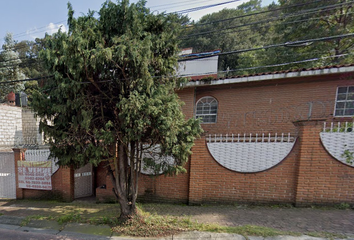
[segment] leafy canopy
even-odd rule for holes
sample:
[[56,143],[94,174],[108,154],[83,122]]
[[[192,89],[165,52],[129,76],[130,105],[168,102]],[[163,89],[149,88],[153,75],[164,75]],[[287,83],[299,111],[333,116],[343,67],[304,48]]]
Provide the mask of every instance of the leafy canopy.
[[111,146],[120,145],[125,152],[118,161],[124,161],[127,167],[132,162],[141,161],[138,152],[150,145],[160,145],[162,155],[173,155],[176,159],[175,165],[167,169],[174,173],[183,170],[180,166],[187,161],[194,139],[201,131],[198,120],[192,119],[186,120],[181,110],[181,102],[175,92],[184,81],[175,77],[175,67],[177,63],[178,37],[181,27],[181,19],[176,14],[152,14],[145,6],[145,0],[130,5],[128,0],[124,0],[116,4],[110,1],[104,2],[97,18],[93,11],[76,19],[73,17],[74,11],[69,3],[68,33],[59,31],[51,36],[47,35],[43,42],[44,48],[39,55],[49,72],[55,76],[34,94],[33,108],[42,119],[41,128],[48,138],[52,154],[60,159],[59,164],[81,166],[89,162],[97,164],[104,159],[111,159],[116,155]]

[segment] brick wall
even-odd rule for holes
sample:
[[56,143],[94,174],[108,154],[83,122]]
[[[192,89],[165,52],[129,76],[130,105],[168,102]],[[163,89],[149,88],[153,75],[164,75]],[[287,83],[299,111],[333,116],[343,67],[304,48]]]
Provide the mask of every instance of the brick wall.
[[22,119],[21,108],[15,106],[11,106],[3,104],[4,105],[0,105],[0,149],[10,149],[15,146],[16,139],[21,139],[22,137]]
[[323,126],[323,120],[316,120],[312,121],[301,121],[296,123],[299,129],[300,139],[299,166],[297,176],[298,181],[296,191],[296,204],[300,206],[314,204],[329,204],[345,202],[354,203],[354,168],[342,163],[331,156],[329,154],[324,148],[321,142],[319,134]]
[[[188,194],[189,174],[179,174],[178,176],[170,177],[164,175],[154,176],[154,177],[140,173],[139,178],[138,193],[138,197],[139,201],[167,202],[173,202],[188,203]],[[97,201],[102,202],[112,202],[116,201],[115,195],[112,190],[113,189],[113,185],[110,178],[107,174],[107,170],[102,162],[96,169],[97,175],[96,182],[97,186],[96,191],[96,197]],[[187,163],[185,167],[188,171],[190,165]],[[106,187],[101,187],[104,185]]]
[[[158,176],[151,176],[143,174],[140,174],[139,179],[139,184],[138,195],[140,201],[165,202],[171,202],[186,203],[188,202],[189,182],[189,173],[184,173],[176,176],[166,176],[162,174]],[[189,163],[188,162],[185,167],[189,172]]]
[[209,202],[224,202],[228,203],[237,202],[260,203],[293,203],[295,199],[296,180],[297,168],[297,154],[298,144],[296,144],[293,150],[288,157],[276,166],[266,171],[255,173],[241,173],[229,170],[217,163],[209,153],[204,138],[198,140],[193,148],[193,153],[191,161],[190,177],[189,202],[195,204]]
[[52,190],[40,190],[19,188],[18,179],[18,170],[17,165],[18,161],[24,161],[24,154],[27,149],[13,149],[14,153],[15,168],[16,180],[16,198],[19,199],[60,199],[66,201],[70,201],[74,200],[74,172],[73,168],[67,167],[61,167],[53,174],[51,178],[52,184]]
[[295,133],[296,128],[291,122],[299,120],[307,120],[310,112],[311,119],[325,118],[329,119],[333,117],[336,90],[338,86],[353,85],[352,80],[338,75],[330,75],[323,77],[315,77],[275,80],[264,82],[253,82],[247,83],[227,84],[219,86],[211,86],[197,87],[196,92],[196,101],[205,96],[211,96],[217,99],[219,104],[217,120],[216,124],[202,124],[205,134],[250,133],[275,133],[288,132]]
[[[279,164],[268,170],[257,173],[240,173],[229,170],[217,163],[208,151],[204,137],[196,141],[190,163],[189,175],[188,201],[191,205],[206,202],[245,202],[268,203],[294,203],[301,205],[316,203],[321,204],[332,204],[342,202],[354,203],[354,192],[351,187],[354,183],[354,168],[341,163],[330,156],[320,143],[319,136],[321,128],[319,124],[315,129],[310,125],[293,124],[294,121],[322,118],[329,120],[343,121],[347,118],[333,118],[333,114],[337,87],[353,84],[351,79],[338,75],[330,75],[323,77],[299,78],[255,83],[234,84],[219,86],[209,86],[184,89],[178,92],[181,99],[187,103],[182,109],[188,117],[193,116],[195,102],[203,96],[213,96],[219,101],[218,122],[214,124],[202,124],[205,134],[250,133],[275,133],[290,132],[299,138],[290,154]],[[150,192],[156,193],[155,189],[159,189],[161,184],[176,183],[173,178],[167,178],[162,181],[153,180],[142,178],[142,190],[154,189]],[[158,193],[156,198],[172,197],[168,187]]]
[[34,117],[34,113],[29,109],[28,109],[4,104],[0,106],[0,149],[10,149],[16,146],[25,145],[31,145],[42,144],[42,136],[39,132],[39,119]]
[[37,144],[41,145],[42,143],[42,134],[39,133],[39,118],[35,118],[33,111],[29,109],[23,108],[22,111],[22,126],[23,132],[22,130],[23,137],[25,144],[30,145]]

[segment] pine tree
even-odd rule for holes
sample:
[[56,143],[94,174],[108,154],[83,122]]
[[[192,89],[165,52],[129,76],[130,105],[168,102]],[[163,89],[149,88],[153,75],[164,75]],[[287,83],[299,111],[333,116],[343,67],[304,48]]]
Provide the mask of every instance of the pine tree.
[[145,6],[145,0],[132,5],[126,0],[115,3],[107,1],[98,13],[99,17],[95,18],[93,12],[75,19],[72,7],[68,4],[69,14],[68,19],[69,33],[59,32],[44,39],[44,50],[40,52],[40,57],[54,78],[50,80],[38,91],[34,93],[32,105],[37,114],[42,118],[41,127],[48,139],[52,155],[59,158],[59,165],[80,167],[88,163],[98,164],[103,161],[107,164],[116,196],[121,208],[121,219],[126,219],[135,214],[139,173],[141,169],[143,152],[159,145],[161,156],[173,156],[176,161],[172,164],[156,164],[155,166],[166,173],[175,174],[185,171],[183,167],[187,160],[195,138],[201,131],[198,120],[192,119],[186,120],[181,110],[181,102],[175,92],[183,82],[174,75],[177,62],[178,38],[180,27],[180,18],[174,14],[152,14]]
[[18,92],[24,89],[23,83],[19,82],[12,82],[10,81],[25,79],[26,77],[24,73],[20,69],[21,60],[19,57],[19,53],[15,51],[15,46],[16,42],[15,42],[11,33],[6,33],[8,34],[4,37],[5,42],[2,47],[2,50],[0,54],[0,81],[1,85],[0,90],[0,100],[4,100],[9,92]]

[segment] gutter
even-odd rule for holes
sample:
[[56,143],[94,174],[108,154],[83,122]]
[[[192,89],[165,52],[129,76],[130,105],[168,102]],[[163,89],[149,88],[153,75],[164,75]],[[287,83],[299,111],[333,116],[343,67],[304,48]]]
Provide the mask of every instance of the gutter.
[[318,76],[332,74],[346,73],[353,72],[347,77],[354,77],[354,66],[350,66],[348,67],[342,67],[334,68],[336,67],[321,69],[309,70],[289,72],[283,73],[279,73],[263,75],[251,76],[239,77],[223,79],[218,79],[206,81],[199,80],[195,81],[191,81],[186,84],[185,87],[193,87],[202,86],[219,85],[239,83],[265,81],[281,79],[292,78],[307,77],[314,76]]

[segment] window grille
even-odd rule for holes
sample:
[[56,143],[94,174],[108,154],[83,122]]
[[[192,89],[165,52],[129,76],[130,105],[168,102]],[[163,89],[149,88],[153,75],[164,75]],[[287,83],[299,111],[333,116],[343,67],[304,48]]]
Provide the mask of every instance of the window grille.
[[216,99],[212,97],[208,96],[209,97],[204,97],[198,100],[197,104],[196,105],[196,118],[200,118],[202,123],[216,123],[217,121],[217,117],[218,103]]
[[337,92],[335,110],[335,116],[342,116],[344,117],[349,116],[353,116],[354,114],[354,86],[349,86],[345,87],[339,87],[337,88]]

